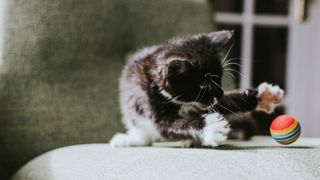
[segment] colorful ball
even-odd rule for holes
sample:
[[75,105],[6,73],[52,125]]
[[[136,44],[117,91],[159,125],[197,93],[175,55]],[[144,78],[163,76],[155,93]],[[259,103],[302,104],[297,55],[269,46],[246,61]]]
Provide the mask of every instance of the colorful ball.
[[281,115],[274,119],[270,127],[270,133],[274,140],[281,144],[287,145],[292,143],[296,141],[299,137],[301,132],[301,129],[299,123],[295,117],[288,115]]

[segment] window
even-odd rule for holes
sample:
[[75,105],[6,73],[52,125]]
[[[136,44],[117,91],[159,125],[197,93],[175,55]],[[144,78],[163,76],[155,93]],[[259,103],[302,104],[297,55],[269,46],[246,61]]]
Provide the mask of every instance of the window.
[[[266,80],[272,83],[279,84],[285,89],[285,69],[288,31],[289,21],[288,13],[289,5],[288,0],[272,0],[268,1],[252,0],[234,1],[230,0],[226,1],[222,0],[211,0],[215,10],[214,19],[220,29],[235,29],[236,35],[236,40],[240,40],[235,48],[232,52],[233,57],[239,57],[241,65],[240,72],[242,74],[238,79],[238,86],[242,89],[253,86],[256,86],[258,81],[259,82]],[[270,68],[269,69],[261,68],[263,65]],[[271,74],[276,74],[277,78],[273,78]],[[281,68],[275,64],[282,64]]]
[[[233,48],[230,54],[230,58],[240,58],[233,60],[237,63],[241,63],[241,66],[234,65],[233,68],[241,73],[235,74],[237,85],[240,89],[245,89],[249,87],[256,87],[262,82],[266,81],[270,83],[277,84],[285,89],[286,81],[286,67],[288,31],[290,23],[289,12],[290,0],[271,0],[267,1],[257,0],[244,0],[240,1],[236,0],[210,0],[211,3],[215,12],[213,17],[218,26],[219,29],[235,29],[235,39],[236,43]],[[284,112],[284,108],[280,108],[272,116],[261,113],[257,113],[256,118],[260,122],[259,134],[268,134],[271,120],[276,116]]]

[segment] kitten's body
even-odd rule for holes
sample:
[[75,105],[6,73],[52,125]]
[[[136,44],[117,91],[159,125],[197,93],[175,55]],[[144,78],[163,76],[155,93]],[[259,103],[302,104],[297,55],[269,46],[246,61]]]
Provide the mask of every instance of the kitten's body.
[[[272,111],[272,105],[280,102],[283,94],[282,90],[276,86],[265,84],[260,85],[257,90],[248,90],[244,92],[232,92],[223,94],[221,87],[222,65],[218,53],[220,49],[230,40],[233,32],[225,31],[215,33],[211,33],[206,35],[199,35],[184,39],[178,39],[163,45],[147,48],[140,51],[131,57],[124,69],[120,81],[120,101],[122,116],[122,120],[128,130],[127,134],[116,134],[111,141],[111,146],[139,146],[148,145],[162,138],[171,139],[191,139],[203,145],[215,146],[225,140],[230,130],[228,123],[222,115],[228,114],[231,112],[244,112],[254,110],[257,106],[261,109],[268,111]],[[215,112],[207,114],[209,107],[213,108]],[[271,97],[265,96],[269,94],[271,93]],[[207,83],[211,81],[215,84]]]

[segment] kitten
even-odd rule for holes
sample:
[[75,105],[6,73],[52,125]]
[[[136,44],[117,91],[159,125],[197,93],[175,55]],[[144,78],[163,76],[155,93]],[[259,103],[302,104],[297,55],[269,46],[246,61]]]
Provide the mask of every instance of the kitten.
[[223,75],[223,65],[222,58],[219,54],[232,38],[234,31],[220,31],[172,40],[162,45],[146,48],[133,55],[124,69],[120,81],[120,102],[122,114],[122,120],[128,131],[125,134],[119,133],[114,136],[110,142],[111,146],[115,147],[130,146],[145,146],[164,138],[170,140],[175,139],[190,139],[204,146],[216,146],[227,139],[227,136],[231,129],[229,124],[223,115],[227,115],[233,112],[248,112],[256,109],[268,112],[273,112],[274,108],[281,103],[283,96],[283,91],[277,86],[273,86],[264,82],[256,89],[249,89],[243,92],[234,91],[225,93],[221,87],[221,79]]

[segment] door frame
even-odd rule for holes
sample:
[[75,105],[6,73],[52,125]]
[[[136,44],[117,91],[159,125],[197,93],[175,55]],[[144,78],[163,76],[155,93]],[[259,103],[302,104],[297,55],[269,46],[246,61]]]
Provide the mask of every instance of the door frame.
[[313,137],[320,137],[320,121],[319,117],[320,107],[320,94],[317,92],[320,92],[320,18],[320,1],[316,0],[310,2],[306,4],[308,11],[307,17],[303,22],[300,17],[301,13],[301,2],[308,2],[303,0],[292,0],[290,11],[290,22],[287,65],[288,68],[286,76],[287,88],[286,103],[287,113],[295,116],[300,122],[302,129],[302,136]]

